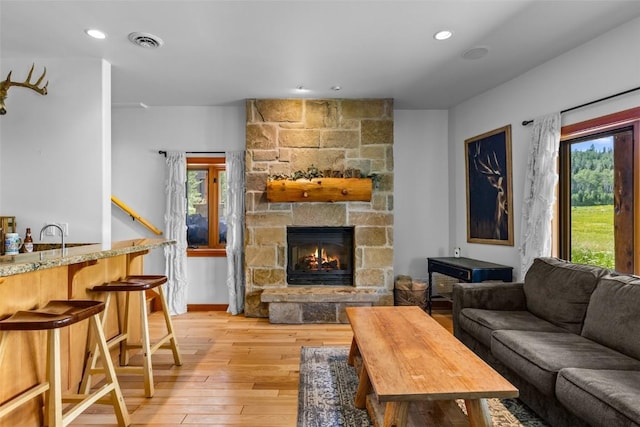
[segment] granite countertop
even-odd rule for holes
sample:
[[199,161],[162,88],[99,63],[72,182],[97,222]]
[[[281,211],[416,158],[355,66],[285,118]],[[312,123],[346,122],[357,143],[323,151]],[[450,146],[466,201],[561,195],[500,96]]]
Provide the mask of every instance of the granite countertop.
[[94,244],[79,245],[71,242],[64,252],[60,249],[54,249],[22,254],[0,256],[0,277],[9,276],[49,268],[73,264],[132,253],[144,251],[177,243],[173,240],[161,239],[150,239],[142,238],[112,242],[112,245]]

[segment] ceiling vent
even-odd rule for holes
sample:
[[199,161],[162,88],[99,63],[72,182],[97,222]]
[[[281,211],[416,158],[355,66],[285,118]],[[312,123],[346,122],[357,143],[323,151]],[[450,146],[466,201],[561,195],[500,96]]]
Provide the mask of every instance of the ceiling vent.
[[135,32],[128,34],[128,39],[133,43],[141,47],[149,49],[155,49],[163,46],[164,42],[158,37],[148,33]]

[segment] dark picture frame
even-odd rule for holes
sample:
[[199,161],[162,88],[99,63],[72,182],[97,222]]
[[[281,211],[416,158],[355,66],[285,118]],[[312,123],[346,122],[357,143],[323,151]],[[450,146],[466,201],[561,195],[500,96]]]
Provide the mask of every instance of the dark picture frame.
[[466,187],[467,207],[467,241],[471,243],[479,243],[514,246],[513,234],[511,148],[511,125],[505,126],[465,140]]

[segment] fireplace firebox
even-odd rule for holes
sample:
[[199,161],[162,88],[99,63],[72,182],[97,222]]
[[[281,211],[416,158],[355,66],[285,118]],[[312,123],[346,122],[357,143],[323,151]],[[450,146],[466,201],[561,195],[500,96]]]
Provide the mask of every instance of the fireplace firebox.
[[287,283],[291,285],[332,285],[353,286],[354,242],[354,227],[326,227],[322,226],[302,227],[287,227]]

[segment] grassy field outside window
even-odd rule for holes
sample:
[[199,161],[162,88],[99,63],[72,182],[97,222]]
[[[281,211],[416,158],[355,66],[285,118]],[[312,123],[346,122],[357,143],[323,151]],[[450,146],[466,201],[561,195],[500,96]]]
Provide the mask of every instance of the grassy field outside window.
[[596,265],[612,269],[615,267],[614,250],[614,235],[612,232],[614,225],[614,214],[613,205],[601,205],[599,206],[580,206],[572,207],[572,234],[571,261],[576,263]]

